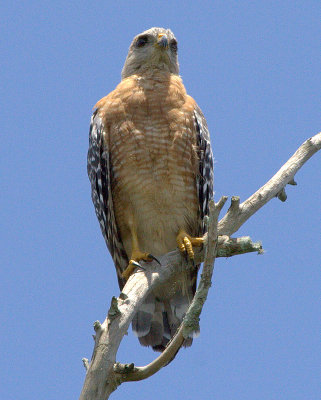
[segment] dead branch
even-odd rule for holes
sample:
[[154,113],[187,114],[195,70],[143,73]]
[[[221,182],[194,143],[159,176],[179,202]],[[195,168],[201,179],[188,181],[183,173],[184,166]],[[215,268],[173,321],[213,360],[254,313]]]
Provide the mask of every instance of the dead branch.
[[293,155],[268,182],[241,204],[238,197],[232,197],[231,205],[227,213],[220,221],[218,225],[218,231],[219,235],[231,235],[237,231],[251,216],[274,197],[278,197],[281,201],[285,201],[287,197],[285,191],[286,184],[295,185],[294,177],[297,172],[321,147],[321,133],[318,134],[306,140]]
[[235,239],[229,238],[232,233],[237,231],[254,213],[275,196],[282,200],[286,197],[284,189],[287,184],[295,184],[294,175],[311,156],[321,148],[321,132],[302,144],[296,152],[289,160],[270,180],[248,199],[240,204],[239,197],[232,197],[231,206],[226,214],[217,225],[218,213],[223,206],[227,198],[223,197],[216,206],[210,220],[209,226],[208,243],[203,250],[195,254],[195,260],[197,264],[204,261],[204,253],[207,249],[206,259],[200,282],[195,296],[183,322],[172,340],[166,349],[156,360],[144,367],[135,367],[133,363],[129,364],[123,364],[115,363],[118,348],[135,314],[150,291],[181,269],[186,267],[186,261],[182,259],[180,252],[176,250],[167,254],[160,258],[161,266],[156,263],[141,264],[144,270],[138,270],[129,279],[118,298],[113,297],[111,306],[106,319],[102,324],[96,322],[94,326],[95,330],[95,344],[91,362],[85,359],[83,361],[87,371],[85,380],[80,400],[97,400],[107,399],[112,392],[123,382],[144,379],[156,372],[170,361],[179,349],[184,338],[197,328],[200,314],[210,286],[215,257],[228,257],[253,251],[262,253],[262,247],[260,243],[252,243],[248,237]]
[[[129,279],[118,298],[113,297],[106,320],[101,325],[97,320],[94,324],[95,334],[95,345],[91,361],[83,359],[87,373],[80,400],[106,399],[123,381],[144,379],[154,373],[169,362],[180,347],[184,339],[181,326],[171,343],[171,348],[167,349],[153,362],[149,365],[140,369],[131,364],[115,364],[117,351],[123,337],[126,333],[135,314],[146,297],[156,286],[165,281],[180,269],[187,268],[186,262],[182,257],[178,249],[159,258],[161,266],[154,262],[146,264],[141,263],[144,270],[138,270]],[[251,252],[262,253],[262,243],[254,243],[247,237],[234,239],[224,236],[218,240],[218,248],[222,250],[221,256],[229,256]],[[195,254],[195,263],[203,263],[205,248]],[[135,377],[129,373],[139,371]],[[125,372],[128,376],[124,376]]]

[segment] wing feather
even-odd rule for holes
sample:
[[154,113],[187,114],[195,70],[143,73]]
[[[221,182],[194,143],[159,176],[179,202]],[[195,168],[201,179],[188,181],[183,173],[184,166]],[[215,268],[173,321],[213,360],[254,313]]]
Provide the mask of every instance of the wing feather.
[[[196,180],[199,208],[199,218],[198,235],[200,236],[204,234],[206,230],[206,227],[204,223],[204,216],[209,214],[209,201],[213,199],[214,193],[213,194],[214,178],[213,155],[210,140],[210,135],[205,117],[197,104],[195,104],[193,117],[194,119],[194,125],[197,136],[197,147],[199,163],[199,169]],[[190,272],[190,277],[192,296],[194,296],[196,289],[197,276],[200,265],[196,265],[194,269]],[[186,301],[183,305],[181,313],[185,313],[190,302],[189,300],[186,306]],[[197,336],[199,332],[193,333]]]
[[199,162],[199,173],[197,176],[196,181],[199,203],[200,225],[200,234],[205,234],[205,226],[203,220],[204,216],[209,214],[209,202],[213,197],[214,176],[213,155],[210,140],[210,135],[206,121],[206,120],[200,108],[196,104],[194,111],[194,122],[197,135],[197,142]]
[[102,120],[97,109],[92,115],[89,134],[89,147],[87,159],[87,170],[89,179],[91,183],[91,193],[96,215],[98,219],[102,233],[109,251],[113,259],[116,268],[120,289],[124,286],[125,282],[121,274],[128,264],[128,259],[122,243],[115,218],[111,187],[111,179],[112,169],[110,163],[110,156],[108,146],[108,140],[102,140],[106,134]]

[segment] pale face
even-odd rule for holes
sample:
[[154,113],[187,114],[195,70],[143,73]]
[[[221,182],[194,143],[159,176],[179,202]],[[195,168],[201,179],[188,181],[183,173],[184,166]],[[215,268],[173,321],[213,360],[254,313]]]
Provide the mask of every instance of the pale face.
[[168,71],[174,74],[179,74],[179,69],[177,55],[177,41],[171,30],[162,28],[151,28],[135,37],[129,49],[129,50],[122,73],[122,79],[139,72],[139,71],[154,67]]

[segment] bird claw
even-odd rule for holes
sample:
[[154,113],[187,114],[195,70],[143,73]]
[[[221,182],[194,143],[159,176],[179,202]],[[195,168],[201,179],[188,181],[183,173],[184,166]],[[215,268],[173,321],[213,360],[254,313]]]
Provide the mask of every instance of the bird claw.
[[138,262],[134,260],[130,260],[130,265],[132,265],[136,267],[144,269]]
[[155,260],[160,266],[161,264],[158,259],[151,254],[147,253],[139,253],[141,254],[134,253],[131,258],[127,267],[122,273],[122,277],[126,279],[126,281],[128,280],[130,276],[134,273],[135,268],[139,268],[145,271],[146,269],[140,265],[137,259],[140,260],[146,261],[146,262]]
[[198,246],[198,247],[202,246],[204,242],[204,238],[192,237],[183,230],[180,230],[178,235],[177,236],[176,240],[179,248],[181,252],[187,255],[190,260],[194,260],[194,253],[193,246]]
[[148,254],[148,258],[149,258],[156,261],[159,265],[161,265],[160,261],[155,257],[151,254]]
[[139,268],[144,269],[137,261],[131,259],[127,267],[122,273],[122,277],[127,281],[132,274],[134,273],[135,268]]

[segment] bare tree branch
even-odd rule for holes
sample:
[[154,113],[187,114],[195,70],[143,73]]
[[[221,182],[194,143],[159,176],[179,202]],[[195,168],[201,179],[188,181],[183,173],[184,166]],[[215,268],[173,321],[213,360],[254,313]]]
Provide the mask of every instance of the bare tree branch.
[[[87,371],[85,381],[80,399],[92,400],[105,399],[125,380],[135,380],[144,379],[154,373],[170,361],[180,347],[184,338],[182,334],[183,327],[181,326],[171,343],[171,348],[166,354],[166,350],[151,365],[141,368],[134,379],[129,373],[134,371],[134,364],[115,364],[117,351],[123,337],[126,333],[135,314],[150,291],[181,269],[188,268],[178,249],[167,254],[159,259],[161,266],[156,263],[141,263],[144,270],[139,270],[130,277],[118,298],[113,297],[107,318],[101,325],[99,321],[94,322],[95,336],[95,345],[91,362],[83,361]],[[252,243],[249,237],[233,239],[224,236],[219,238],[218,243],[219,253],[221,248],[223,257],[252,252],[262,253],[262,243]],[[204,261],[204,248],[195,254],[195,263],[200,263]],[[128,374],[126,379],[122,374]]]
[[231,235],[237,231],[250,217],[271,199],[277,196],[283,201],[286,201],[285,187],[287,184],[296,185],[294,177],[297,172],[311,156],[321,149],[321,133],[318,134],[306,140],[298,149],[294,154],[269,181],[246,200],[243,203],[239,204],[239,198],[235,197],[232,197],[232,203],[226,215],[219,221],[218,230],[219,235]]
[[[295,184],[294,175],[311,156],[321,148],[321,132],[305,142],[282,168],[261,188],[241,205],[238,197],[232,197],[231,205],[227,213],[218,224],[211,222],[209,226],[208,242],[208,251],[199,286],[189,310],[177,333],[166,350],[155,360],[145,367],[136,367],[132,364],[115,364],[117,351],[123,337],[127,332],[129,326],[135,314],[150,291],[176,273],[186,266],[186,261],[182,259],[180,252],[176,250],[167,254],[160,258],[161,266],[154,262],[146,264],[142,263],[143,270],[139,270],[130,277],[119,297],[114,297],[106,319],[101,325],[97,320],[94,325],[95,333],[95,345],[90,365],[87,359],[83,360],[87,372],[80,400],[100,400],[107,399],[112,392],[124,381],[144,379],[156,372],[170,361],[179,349],[184,338],[197,328],[200,313],[210,287],[215,255],[227,257],[252,251],[262,252],[262,247],[260,243],[252,243],[248,237],[235,239],[229,238],[232,233],[237,231],[243,223],[272,198],[279,195],[283,199],[282,191],[287,184]],[[204,259],[204,250],[195,254],[195,263],[201,263]],[[221,209],[227,199],[223,197],[217,205],[217,210]],[[217,234],[222,235],[217,240]]]

